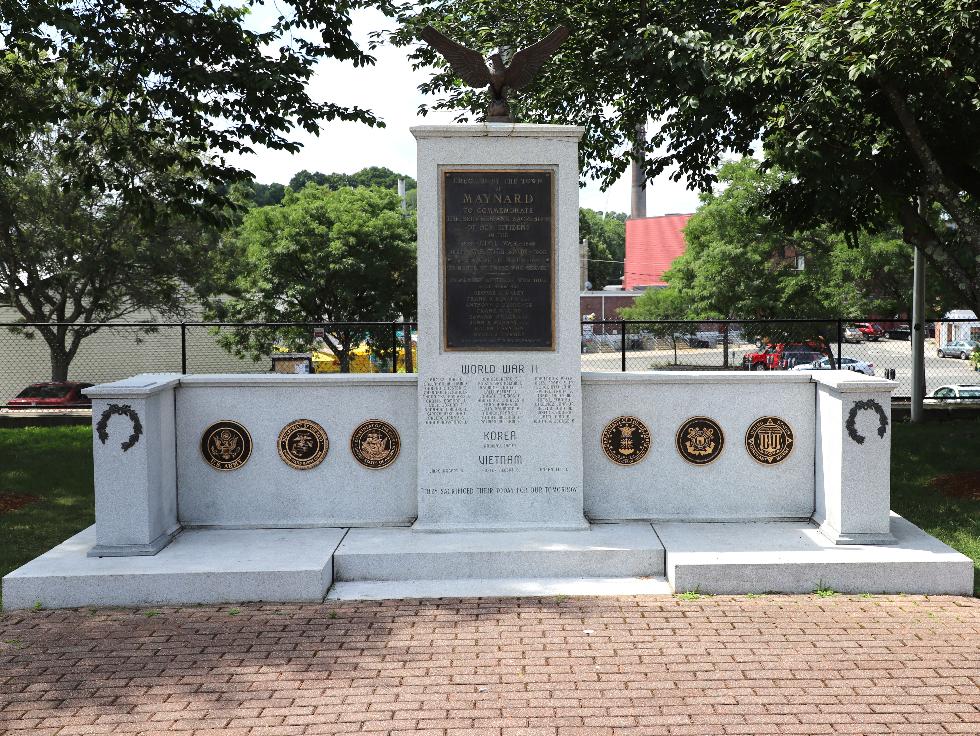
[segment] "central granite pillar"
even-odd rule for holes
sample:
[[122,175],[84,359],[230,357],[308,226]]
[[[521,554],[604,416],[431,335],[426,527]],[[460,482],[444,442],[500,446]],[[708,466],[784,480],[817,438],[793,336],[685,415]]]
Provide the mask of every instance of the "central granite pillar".
[[578,219],[578,142],[584,130],[579,127],[496,123],[412,128],[418,143],[418,300],[419,350],[418,517],[415,530],[586,529],[583,507]]

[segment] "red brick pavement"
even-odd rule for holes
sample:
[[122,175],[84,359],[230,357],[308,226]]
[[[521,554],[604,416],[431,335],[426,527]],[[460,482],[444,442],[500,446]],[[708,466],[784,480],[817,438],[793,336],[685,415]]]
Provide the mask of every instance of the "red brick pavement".
[[773,597],[505,599],[369,602],[141,610],[17,612],[0,615],[0,733],[19,735],[183,732],[224,736],[357,733],[450,736],[563,736],[605,734],[980,734],[980,599],[949,597]]

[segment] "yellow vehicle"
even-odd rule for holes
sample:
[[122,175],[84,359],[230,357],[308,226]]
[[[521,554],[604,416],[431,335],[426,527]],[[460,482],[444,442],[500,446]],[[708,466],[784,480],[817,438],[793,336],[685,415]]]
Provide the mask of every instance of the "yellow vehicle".
[[[384,372],[384,366],[377,364],[370,348],[366,343],[362,343],[350,352],[350,372],[355,373],[373,373]],[[330,351],[314,351],[312,355],[313,369],[315,373],[335,373],[340,372],[340,363],[336,356]],[[398,351],[398,360],[399,372],[405,372],[405,348],[400,344]],[[412,348],[413,366],[417,366],[417,347],[413,344]]]

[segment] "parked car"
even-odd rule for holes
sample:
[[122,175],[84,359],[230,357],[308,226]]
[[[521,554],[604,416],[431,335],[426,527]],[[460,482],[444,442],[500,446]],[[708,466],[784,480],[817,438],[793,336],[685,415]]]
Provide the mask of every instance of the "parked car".
[[910,341],[911,339],[911,329],[907,326],[897,326],[888,329],[887,334],[890,339]]
[[[724,343],[725,337],[724,332],[717,330],[708,330],[704,331],[698,331],[687,339],[689,346],[693,348],[715,348]],[[731,328],[728,333],[728,339],[729,345],[742,343],[744,339],[741,330],[737,328]]]
[[937,353],[938,357],[956,357],[962,359],[968,359],[973,351],[977,347],[978,343],[972,340],[958,340],[949,343],[937,349]]
[[864,341],[864,334],[856,327],[852,325],[847,325],[844,329],[842,338],[845,343],[859,343]]
[[824,356],[829,355],[829,351],[819,343],[812,341],[802,343],[786,343],[768,344],[761,351],[745,354],[742,359],[743,370],[774,370],[791,368],[798,364],[810,363]]
[[948,385],[939,387],[935,390],[930,398],[934,399],[940,402],[969,401],[980,401],[980,384],[962,384],[958,385]]
[[[840,363],[840,369],[854,371],[871,376],[875,375],[874,364],[847,357],[842,357]],[[837,361],[825,357],[808,364],[800,364],[793,367],[793,370],[828,370],[837,369]]]
[[885,337],[885,331],[878,323],[862,322],[858,322],[851,325],[860,331],[866,340],[871,341],[877,341]]
[[7,408],[14,409],[32,409],[47,408],[56,409],[79,408],[91,408],[91,399],[81,394],[82,390],[94,385],[90,383],[68,382],[39,382],[28,386],[8,402]]

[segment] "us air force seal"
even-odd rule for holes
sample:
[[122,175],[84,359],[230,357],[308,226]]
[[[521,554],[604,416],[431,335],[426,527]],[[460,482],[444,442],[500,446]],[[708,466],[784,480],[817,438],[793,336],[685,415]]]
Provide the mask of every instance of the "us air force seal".
[[329,448],[328,438],[322,426],[312,420],[304,419],[298,419],[284,426],[278,436],[277,447],[280,458],[288,465],[297,469],[309,469],[317,467],[326,456]]
[[641,420],[633,416],[621,416],[614,419],[606,425],[601,435],[601,446],[606,456],[615,463],[622,465],[630,465],[640,462],[645,456],[650,446],[651,438],[649,430]]
[[791,454],[794,444],[794,438],[792,429],[785,421],[780,418],[772,416],[766,416],[758,419],[751,424],[745,435],[745,443],[746,449],[752,458],[763,465],[772,465],[782,462]]
[[690,463],[698,465],[706,465],[717,459],[724,449],[724,435],[718,423],[708,417],[692,417],[685,421],[681,426],[676,435],[676,447],[681,456]]
[[382,420],[374,419],[365,422],[358,426],[352,434],[350,443],[351,451],[355,459],[363,466],[373,469],[380,469],[386,467],[395,461],[400,451],[400,440],[397,430],[390,424]]
[[244,465],[248,460],[252,450],[252,440],[247,430],[239,423],[229,420],[222,420],[211,425],[204,432],[201,439],[201,451],[206,461],[214,468],[218,470],[234,470]]

